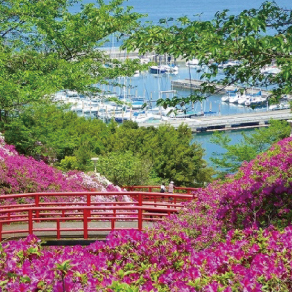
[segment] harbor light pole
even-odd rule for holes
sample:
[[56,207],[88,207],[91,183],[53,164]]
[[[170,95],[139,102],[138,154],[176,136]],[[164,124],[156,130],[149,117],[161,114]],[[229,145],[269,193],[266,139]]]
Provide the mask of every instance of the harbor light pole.
[[94,172],[96,173],[97,172],[96,169],[96,162],[100,159],[97,157],[92,158],[91,159],[94,163]]

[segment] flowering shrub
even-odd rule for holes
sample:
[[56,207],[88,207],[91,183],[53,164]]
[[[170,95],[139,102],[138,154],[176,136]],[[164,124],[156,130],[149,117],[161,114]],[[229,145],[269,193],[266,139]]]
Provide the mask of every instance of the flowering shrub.
[[266,227],[272,224],[279,227],[284,227],[291,223],[292,213],[292,137],[283,140],[274,145],[270,150],[263,154],[258,156],[255,160],[244,164],[236,175],[230,177],[230,181],[223,185],[215,184],[212,188],[216,188],[220,193],[220,202],[217,214],[219,220],[223,220],[227,227],[232,228],[240,228],[249,227],[255,225],[262,227]]
[[[287,138],[273,146],[268,152],[245,164],[236,175],[230,176],[226,182],[217,181],[196,193],[197,199],[188,204],[176,215],[172,215],[163,222],[144,232],[130,230],[110,233],[106,242],[96,242],[87,247],[42,247],[38,239],[30,235],[25,240],[5,242],[0,245],[0,286],[2,292],[27,291],[68,291],[72,292],[111,291],[176,291],[229,292],[292,291],[292,251],[291,200],[291,180],[292,138]],[[14,149],[10,149],[1,155],[11,155]],[[92,185],[88,176],[88,185]]]
[[[4,140],[0,135],[0,195],[9,194],[41,192],[81,192],[88,191],[111,192],[124,192],[120,187],[115,186],[104,177],[94,173],[86,173],[75,171],[71,171],[64,173],[46,164],[42,161],[37,161],[30,157],[26,157],[17,153],[13,146],[5,144]],[[80,196],[68,197],[64,196],[42,197],[45,202],[70,202],[77,203],[86,201],[86,196]],[[133,200],[128,196],[123,194],[119,196],[92,196],[92,202],[103,202],[124,201],[130,202]],[[12,199],[2,200],[0,204],[9,204],[30,203],[34,202],[34,198],[25,198],[16,200]]]
[[205,247],[219,240],[225,236],[227,230],[237,228],[242,229],[254,226],[266,228],[271,224],[280,228],[284,228],[291,223],[292,211],[292,138],[286,138],[273,146],[270,150],[263,154],[258,156],[255,160],[244,164],[235,175],[229,176],[226,182],[216,181],[204,189],[200,189],[195,193],[196,199],[187,205],[178,215],[174,215],[159,226],[165,232],[170,232],[173,230],[182,230],[197,241],[197,249]]
[[16,152],[13,146],[5,144],[4,140],[0,136],[0,194],[20,193],[41,192],[60,192],[101,191],[105,192],[112,191],[122,191],[118,186],[114,186],[105,178],[96,173],[86,174],[82,172],[72,171],[64,173],[46,164],[42,161],[37,161],[33,158],[20,155]]
[[291,277],[292,273],[292,227],[287,227],[282,233],[271,227],[265,230],[248,229],[243,231],[234,230],[228,233],[225,241],[214,247],[210,247],[200,251],[194,249],[188,237],[178,232],[171,237],[158,232],[151,235],[136,231],[124,231],[111,233],[106,242],[96,242],[87,247],[63,247],[45,248],[40,246],[40,242],[34,237],[2,244],[1,249],[1,257],[0,284],[3,292],[34,291],[68,291],[72,292],[91,291],[223,291],[291,291],[292,287]]

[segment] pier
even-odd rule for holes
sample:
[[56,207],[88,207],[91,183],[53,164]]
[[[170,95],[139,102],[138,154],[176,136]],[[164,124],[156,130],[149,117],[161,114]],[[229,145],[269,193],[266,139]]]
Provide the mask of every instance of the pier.
[[[247,94],[252,94],[261,91],[263,96],[267,96],[270,95],[270,92],[266,90],[261,90],[263,89],[252,87],[254,88],[247,88],[243,86],[232,85],[226,86],[216,84],[216,90],[217,88],[219,94],[223,94],[229,91],[232,91],[236,89],[245,89]],[[183,80],[175,80],[171,81],[172,88],[185,89],[200,89],[201,86],[205,81],[193,79],[185,79]]]
[[187,124],[191,129],[193,133],[200,132],[208,131],[225,130],[229,130],[249,128],[256,128],[264,126],[268,126],[270,119],[279,120],[288,120],[292,118],[292,115],[290,109],[286,110],[282,110],[262,112],[254,113],[218,116],[200,116],[193,118],[188,118],[170,119],[166,121],[158,121],[155,123],[139,123],[138,126],[148,127],[152,126],[157,127],[162,124],[169,124],[177,129],[182,123]]

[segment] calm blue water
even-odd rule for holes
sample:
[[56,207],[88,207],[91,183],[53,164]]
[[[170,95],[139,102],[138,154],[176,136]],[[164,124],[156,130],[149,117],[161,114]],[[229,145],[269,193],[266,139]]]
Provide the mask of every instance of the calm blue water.
[[[210,141],[211,135],[212,137],[212,132],[206,132],[202,133],[194,134],[193,137],[192,143],[196,143],[200,144],[205,151],[204,159],[206,160],[209,166],[212,166],[212,162],[210,160],[214,152],[219,153],[223,153],[226,151],[225,150],[217,145],[211,143]],[[233,145],[239,143],[243,140],[241,133],[243,132],[248,135],[249,134],[253,133],[254,129],[246,129],[244,130],[238,130],[228,131],[224,132],[224,135],[228,135],[231,140],[230,144]]]
[[[143,14],[149,14],[143,21],[150,21],[157,23],[159,19],[172,17],[175,19],[183,16],[187,16],[193,20],[200,18],[202,20],[211,20],[217,11],[222,11],[225,9],[229,9],[231,14],[237,14],[246,9],[255,8],[259,8],[263,1],[259,0],[247,0],[243,1],[235,0],[204,0],[206,1],[198,0],[129,0],[124,2],[123,6],[133,6],[133,11]],[[286,8],[291,8],[291,0],[280,0],[275,2],[281,7]],[[79,5],[75,5],[71,11],[78,11]],[[89,0],[85,0],[81,3],[92,3],[95,1]],[[109,0],[105,0],[105,4],[109,2]]]
[[[161,91],[169,91],[175,89],[176,91],[175,96],[189,96],[191,92],[190,90],[184,90],[176,88],[172,88],[171,82],[174,80],[183,80],[187,78],[194,79],[198,79],[200,78],[195,68],[190,68],[185,66],[185,63],[178,64],[179,70],[177,75],[169,74],[161,74],[158,76],[147,72],[143,72],[137,77],[131,77],[126,79],[126,85],[133,88],[127,90],[127,94],[143,96],[149,101],[151,100],[156,101],[160,96],[163,98],[169,98],[173,97],[173,93],[161,93]],[[204,100],[202,106],[204,111],[208,111],[210,110],[219,114],[224,115],[264,111],[268,110],[265,106],[260,108],[253,109],[249,107],[222,102],[221,101],[221,95],[216,95],[208,97]],[[116,92],[121,94],[121,89],[116,88],[109,86],[104,86],[103,89]],[[195,111],[201,112],[201,105],[198,101],[194,106]],[[120,83],[124,84],[124,79],[120,78]]]

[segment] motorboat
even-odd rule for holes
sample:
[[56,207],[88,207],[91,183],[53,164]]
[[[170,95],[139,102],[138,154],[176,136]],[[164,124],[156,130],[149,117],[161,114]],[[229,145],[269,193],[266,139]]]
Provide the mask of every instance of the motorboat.
[[240,96],[237,103],[240,105],[248,105],[255,104],[255,101],[260,102],[262,102],[263,101],[257,98],[260,97],[261,97],[261,91],[256,92],[258,93],[252,94],[244,94]]
[[73,91],[70,90],[66,91],[66,94],[68,98],[79,98],[80,96],[77,91]]
[[238,103],[240,105],[245,105],[245,102],[251,98],[251,96],[249,95],[244,94],[242,95],[238,98],[237,104]]
[[160,74],[165,73],[170,71],[170,66],[166,65],[161,65],[157,66],[151,66],[150,69],[150,73],[155,74]]
[[256,96],[254,97],[252,97],[250,103],[251,107],[253,105],[260,105],[266,102],[267,100],[267,98],[266,97]]
[[122,111],[122,112],[115,114],[117,113],[113,113],[112,115],[116,122],[122,122],[126,120],[132,120],[133,114],[133,112],[131,111]]
[[218,65],[218,68],[221,69],[225,69],[231,67],[240,65],[240,61],[234,60],[230,60],[223,62]]
[[257,96],[251,96],[250,99],[245,102],[245,105],[248,106],[256,106],[263,105],[266,101],[267,103],[267,97]]
[[137,69],[134,73],[133,77],[139,77],[140,75],[140,71],[138,70]]
[[281,72],[281,70],[276,66],[267,66],[263,68],[262,68],[260,72],[263,74],[267,74],[266,75],[270,74],[275,75]]
[[186,63],[186,66],[198,66],[199,64],[199,59],[193,58],[192,60],[188,60]]
[[132,120],[138,123],[145,122],[146,122],[153,119],[153,115],[150,113],[143,111],[141,112],[135,112],[134,111]]
[[281,110],[288,109],[290,108],[290,104],[286,102],[281,102],[278,104],[273,104],[269,106],[269,110]]
[[271,105],[270,105],[268,109],[273,111],[274,110],[280,110],[281,108],[280,109],[280,104],[273,104]]
[[240,95],[238,94],[234,94],[236,95],[230,96],[229,101],[231,103],[238,103],[238,101],[240,97]]
[[170,66],[170,72],[173,73],[177,73],[179,70],[178,66],[174,65]]
[[228,102],[230,97],[230,95],[225,95],[221,97],[221,101],[226,102]]
[[66,92],[60,91],[53,95],[53,101],[62,101],[66,100],[67,97]]
[[221,101],[225,102],[229,102],[229,101],[231,97],[235,97],[237,95],[237,91],[238,91],[236,88],[235,90],[229,91],[227,91],[227,95],[223,95],[221,98]]
[[141,57],[140,59],[140,63],[143,64],[147,64],[152,61],[151,60],[151,59],[147,57]]

